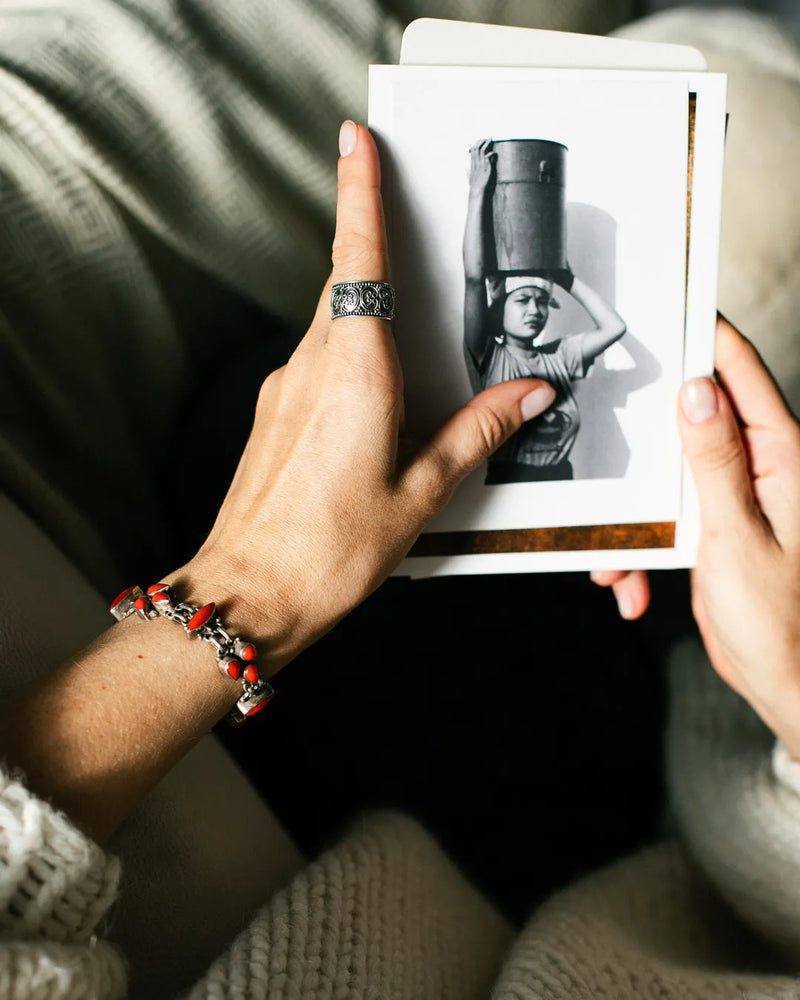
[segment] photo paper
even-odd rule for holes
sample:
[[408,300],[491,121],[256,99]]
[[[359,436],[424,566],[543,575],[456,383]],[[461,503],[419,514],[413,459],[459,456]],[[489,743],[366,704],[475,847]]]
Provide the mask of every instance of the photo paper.
[[[431,530],[439,532],[676,521],[681,508],[681,461],[673,404],[682,379],[685,317],[688,88],[686,77],[628,80],[624,74],[516,69],[376,67],[371,70],[370,124],[381,144],[387,178],[385,199],[398,305],[394,328],[405,375],[408,432],[423,438],[482,387],[514,372],[548,378],[559,391],[556,405],[523,440],[506,449],[504,472],[495,475],[489,463],[470,477]],[[475,150],[481,149],[490,189],[481,211],[483,314],[473,324],[476,276],[465,274]],[[511,299],[546,297],[546,318],[528,319],[537,336],[528,341],[511,330]],[[536,465],[557,468],[554,476],[528,474]],[[481,340],[479,364],[469,345]]]

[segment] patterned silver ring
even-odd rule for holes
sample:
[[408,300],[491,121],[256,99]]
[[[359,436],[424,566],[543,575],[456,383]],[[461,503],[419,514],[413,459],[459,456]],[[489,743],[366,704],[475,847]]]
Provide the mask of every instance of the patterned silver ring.
[[372,317],[388,320],[394,319],[395,289],[387,282],[355,281],[334,284],[332,288],[331,301],[331,319],[353,316]]

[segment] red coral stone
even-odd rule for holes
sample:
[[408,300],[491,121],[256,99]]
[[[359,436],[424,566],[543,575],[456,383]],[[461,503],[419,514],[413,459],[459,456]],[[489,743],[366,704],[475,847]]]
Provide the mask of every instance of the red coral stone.
[[168,585],[163,583],[159,583],[149,587],[146,592],[147,594],[151,596],[155,594],[167,590]]
[[195,631],[201,627],[214,615],[216,608],[215,602],[211,602],[198,610],[189,621],[186,626],[187,631]]
[[152,601],[154,604],[159,603],[166,601],[169,601],[169,595],[162,591],[153,592]]
[[241,651],[240,655],[243,660],[247,661],[251,661],[256,659],[257,653],[255,646],[251,644],[247,644]]
[[241,665],[238,660],[232,659],[227,664],[225,670],[232,679],[236,680],[240,677],[241,671]]
[[255,683],[259,680],[259,675],[258,671],[254,665],[248,664],[244,671],[244,679],[251,683]]
[[134,607],[140,610],[144,610],[147,605],[147,599],[144,597],[138,597],[134,602]]
[[120,602],[132,592],[133,587],[128,587],[114,599],[110,606],[109,610],[113,610]]
[[272,699],[272,695],[258,704],[246,713],[246,717],[250,717],[256,714],[266,707]]

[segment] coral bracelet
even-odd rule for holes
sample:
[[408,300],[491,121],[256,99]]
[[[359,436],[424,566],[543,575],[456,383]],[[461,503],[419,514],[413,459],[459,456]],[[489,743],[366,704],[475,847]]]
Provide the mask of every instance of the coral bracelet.
[[263,709],[275,695],[273,689],[267,681],[261,678],[255,662],[257,655],[256,647],[249,641],[230,634],[219,621],[214,602],[198,607],[185,602],[177,603],[168,584],[159,583],[148,588],[146,594],[137,585],[126,589],[113,601],[109,609],[115,620],[122,621],[133,613],[145,620],[163,617],[182,625],[189,638],[200,638],[214,646],[219,669],[223,676],[241,684],[243,692],[226,718],[230,724],[239,725]]

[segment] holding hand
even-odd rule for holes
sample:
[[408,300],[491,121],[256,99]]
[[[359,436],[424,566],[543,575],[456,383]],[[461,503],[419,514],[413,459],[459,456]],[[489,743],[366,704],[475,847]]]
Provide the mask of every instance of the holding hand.
[[[720,384],[708,379],[695,379],[682,386],[678,428],[700,499],[701,537],[696,568],[692,574],[692,608],[710,660],[721,677],[750,703],[796,759],[800,759],[800,428],[753,346],[725,320],[718,320],[715,363]],[[613,586],[623,617],[636,618],[648,607],[649,595],[646,573],[593,573],[596,583]]]
[[[458,483],[528,419],[547,409],[555,395],[550,385],[533,379],[511,381],[480,393],[441,427],[428,443],[400,447],[403,417],[402,378],[391,328],[387,321],[358,315],[331,320],[331,288],[335,282],[388,280],[388,265],[380,191],[380,171],[376,148],[367,130],[347,122],[342,129],[338,209],[331,278],[324,289],[312,325],[287,365],[268,377],[261,390],[253,431],[210,537],[196,557],[179,575],[198,594],[223,596],[238,627],[261,642],[276,670],[329,628],[379,585],[407,552],[426,523],[444,507]],[[475,148],[472,159],[483,179],[492,172],[488,141]]]
[[[230,633],[256,643],[260,676],[268,678],[367,596],[401,560],[429,519],[441,510],[460,480],[528,419],[547,409],[555,395],[550,385],[534,379],[511,381],[477,395],[422,445],[401,444],[403,416],[402,378],[390,326],[386,320],[365,316],[330,319],[333,283],[385,281],[388,275],[377,150],[367,130],[346,122],[340,137],[339,194],[332,271],[309,330],[287,365],[267,378],[260,393],[253,430],[211,534],[199,553],[182,569],[163,578],[183,599],[198,606],[214,600]],[[243,692],[238,682],[222,675],[206,642],[188,643],[182,629],[162,618],[145,625],[134,619],[122,621],[50,675],[0,705],[0,760],[25,772],[31,788],[56,803],[97,839],[107,838],[143,796],[228,711]]]
[[716,363],[720,386],[707,379],[695,379],[682,388],[679,424],[683,444],[700,497],[702,531],[697,566],[692,575],[693,609],[710,660],[721,677],[746,699],[798,760],[800,753],[800,429],[754,347],[723,319],[717,326]]

